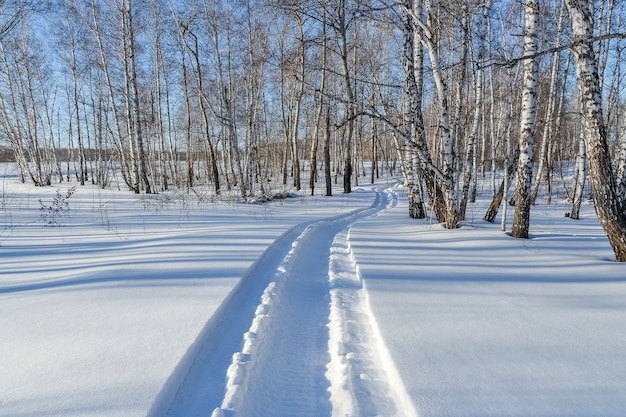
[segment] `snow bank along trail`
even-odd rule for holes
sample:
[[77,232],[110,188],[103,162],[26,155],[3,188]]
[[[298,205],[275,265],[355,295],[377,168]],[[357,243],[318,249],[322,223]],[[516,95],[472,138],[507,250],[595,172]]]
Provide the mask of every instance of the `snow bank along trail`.
[[[333,405],[332,417],[355,416],[402,416],[409,417],[418,416],[384,342],[374,316],[370,307],[368,299],[349,240],[350,228],[346,228],[335,236],[330,251],[330,265],[329,272],[331,301],[330,305],[329,342],[330,362],[327,366],[327,376],[330,382],[331,401]],[[397,196],[389,191],[387,207],[394,207],[397,203]]]
[[153,405],[150,415],[192,416],[212,413],[212,417],[251,416],[293,417],[306,416],[411,416],[415,414],[379,335],[368,305],[348,243],[350,224],[373,215],[396,203],[395,194],[388,189],[384,191],[371,189],[375,201],[369,208],[295,227],[276,241],[249,270],[207,325],[176,370]]

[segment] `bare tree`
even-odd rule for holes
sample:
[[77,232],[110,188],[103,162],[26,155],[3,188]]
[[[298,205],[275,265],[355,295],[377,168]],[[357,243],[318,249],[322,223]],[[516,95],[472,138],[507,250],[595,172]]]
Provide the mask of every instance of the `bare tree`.
[[[214,190],[216,195],[221,194],[220,177],[214,144],[211,138],[208,102],[205,94],[204,85],[204,73],[200,58],[200,51],[198,37],[191,26],[192,22],[184,22],[177,16],[177,23],[179,27],[179,31],[183,44],[191,55],[193,62],[193,68],[196,80],[197,100],[200,116],[202,123],[202,131],[207,149],[208,155],[208,159],[207,163],[211,174],[211,179],[214,184]],[[191,112],[191,104],[188,102],[187,110]],[[187,120],[191,125],[191,119]],[[188,147],[191,145],[189,140]]]
[[[541,145],[538,160],[537,172],[530,196],[530,202],[533,206],[536,201],[540,185],[543,180],[544,176],[549,180],[548,153],[552,140],[553,132],[558,126],[556,125],[558,108],[557,103],[559,96],[558,92],[560,68],[561,52],[556,50],[552,55],[546,112],[543,130],[540,141]],[[557,22],[555,43],[560,46],[565,18],[565,6],[561,4],[558,10],[558,18]]]
[[[472,125],[466,145],[466,151],[465,160],[463,167],[462,192],[459,204],[459,219],[465,219],[466,209],[469,197],[470,187],[472,183],[476,176],[475,170],[476,166],[476,142],[481,120],[484,101],[484,68],[483,61],[485,58],[485,33],[487,29],[487,22],[490,5],[488,1],[482,8],[483,10],[480,27],[478,28],[479,36],[476,61],[477,61],[475,91],[475,96],[474,113]],[[464,37],[464,44],[469,42],[468,35]],[[467,10],[465,13],[470,14]],[[464,18],[469,19],[469,17]]]
[[[327,76],[328,52],[327,13],[325,1],[322,0],[320,7],[321,11],[321,22],[322,26],[321,31],[321,71],[319,85],[316,90],[315,98],[316,102],[312,140],[310,152],[310,164],[311,168],[309,182],[309,186],[311,190],[311,195],[314,195],[315,184],[317,177],[317,156],[321,124],[325,101],[326,84]],[[332,194],[332,186],[330,191]]]
[[445,224],[448,229],[458,228],[458,200],[455,176],[455,162],[454,142],[451,130],[450,119],[450,109],[448,88],[440,58],[440,53],[433,28],[437,27],[439,22],[435,21],[435,15],[432,9],[425,9],[426,21],[422,20],[422,11],[413,9],[407,10],[411,15],[416,37],[428,52],[437,96],[438,126],[437,124],[438,138],[437,144],[441,150],[441,166],[439,180],[439,184],[445,199]]
[[520,151],[517,172],[517,182],[514,195],[515,211],[511,235],[518,238],[528,238],[530,222],[530,188],[532,179],[533,161],[533,150],[535,133],[536,99],[538,64],[535,56],[539,49],[538,25],[539,19],[539,8],[537,0],[526,0],[524,8],[525,16],[523,62],[522,60],[523,74],[522,107],[519,146]]
[[352,191],[353,159],[353,146],[354,126],[356,115],[356,102],[354,94],[354,88],[352,75],[349,62],[349,35],[350,25],[354,22],[355,16],[350,15],[350,0],[338,0],[333,9],[329,14],[330,20],[338,38],[338,51],[341,63],[341,68],[342,80],[344,85],[345,123],[342,143],[343,161],[343,187],[344,193],[349,193]]
[[121,16],[122,56],[124,80],[124,96],[126,109],[127,125],[128,134],[131,139],[130,153],[133,170],[133,191],[138,194],[143,188],[148,195],[152,190],[148,176],[148,167],[142,125],[137,71],[136,42],[136,30],[133,18],[133,11],[131,7],[131,0],[122,0],[120,12]]
[[626,208],[623,200],[618,194],[618,185],[614,176],[611,159],[609,152],[604,121],[601,96],[602,92],[596,54],[593,48],[593,5],[591,0],[565,0],[572,25],[572,48],[577,70],[578,87],[580,91],[582,110],[582,130],[586,144],[589,163],[589,174],[596,213],[614,251],[617,261],[626,262]]
[[49,143],[51,133],[47,131],[49,126],[45,116],[50,114],[48,99],[44,77],[40,75],[47,70],[46,63],[42,48],[32,33],[28,16],[22,16],[13,28],[15,33],[6,33],[0,44],[1,50],[0,56],[4,81],[4,91],[0,95],[1,111],[0,122],[12,148],[23,180],[28,178],[37,186],[50,185],[53,168],[51,164],[53,160],[46,151],[51,147]]
[[[72,1],[68,0],[63,0],[63,7],[64,18],[63,27],[63,32],[59,34],[60,44],[65,46],[66,51],[62,56],[71,73],[71,90],[68,94],[73,106],[73,117],[78,148],[79,168],[76,174],[82,186],[88,178],[87,169],[87,165],[82,127],[83,121],[81,120],[80,103],[83,99],[80,92],[79,81],[81,77],[81,66],[78,47],[79,42],[85,42],[82,35],[83,26],[79,24],[79,19],[76,18],[76,11],[73,6]],[[70,136],[73,136],[74,132],[70,131]]]
[[[407,103],[404,113],[404,134],[401,140],[403,143],[397,145],[402,163],[409,206],[409,216],[416,219],[425,218],[426,214],[421,185],[422,177],[425,176],[429,178],[428,182],[433,184],[433,173],[426,169],[427,165],[432,163],[427,145],[422,112],[423,96],[423,52],[421,43],[416,38],[413,19],[420,16],[421,5],[420,1],[404,0],[403,5],[403,40],[404,44],[403,57],[403,62],[405,69],[405,95]],[[426,161],[422,165],[417,159],[421,153]]]

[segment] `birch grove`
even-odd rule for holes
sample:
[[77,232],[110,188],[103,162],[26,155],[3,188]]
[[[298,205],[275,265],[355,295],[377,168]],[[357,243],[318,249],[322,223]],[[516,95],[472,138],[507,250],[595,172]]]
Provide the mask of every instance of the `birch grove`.
[[526,0],[522,2],[463,0],[240,0],[64,0],[52,3],[38,0],[0,1],[0,150],[5,162],[15,163],[20,180],[51,187],[60,182],[126,187],[132,193],[189,192],[201,198],[237,198],[243,201],[294,191],[331,196],[335,187],[346,193],[385,174],[399,179],[409,197],[408,217],[438,222],[451,230],[463,224],[478,192],[494,198],[483,220],[507,224],[507,208],[514,210],[511,236],[526,239],[531,232],[533,206],[552,203],[554,196],[565,191],[573,207],[568,216],[575,221],[586,198],[591,198],[618,260],[625,261],[626,157],[625,90],[626,4],[613,0]]

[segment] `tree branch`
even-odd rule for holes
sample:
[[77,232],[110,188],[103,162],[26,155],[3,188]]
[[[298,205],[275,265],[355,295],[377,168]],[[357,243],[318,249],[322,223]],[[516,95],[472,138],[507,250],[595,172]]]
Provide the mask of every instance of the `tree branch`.
[[478,68],[487,68],[491,66],[496,66],[513,67],[518,63],[527,59],[534,59],[549,54],[559,52],[582,45],[614,39],[626,39],[626,33],[609,33],[578,41],[563,45],[558,46],[540,51],[536,53],[501,61],[487,63],[483,65],[478,64]]

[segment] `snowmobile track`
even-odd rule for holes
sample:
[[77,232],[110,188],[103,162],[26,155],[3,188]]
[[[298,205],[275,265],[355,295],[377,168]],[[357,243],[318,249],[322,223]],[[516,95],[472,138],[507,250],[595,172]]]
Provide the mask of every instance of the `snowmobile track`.
[[376,214],[398,202],[392,188],[375,190],[375,200],[369,208],[295,227],[275,241],[248,271],[207,324],[160,394],[149,415],[159,415],[184,416],[241,417],[323,417],[415,416],[415,412],[380,337],[349,243],[349,227],[359,220]]

